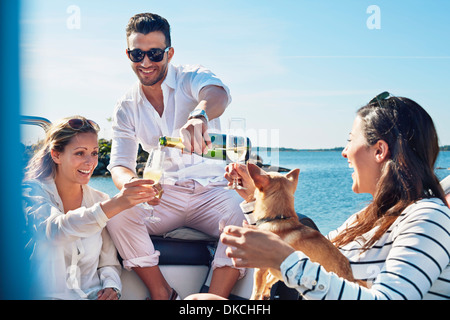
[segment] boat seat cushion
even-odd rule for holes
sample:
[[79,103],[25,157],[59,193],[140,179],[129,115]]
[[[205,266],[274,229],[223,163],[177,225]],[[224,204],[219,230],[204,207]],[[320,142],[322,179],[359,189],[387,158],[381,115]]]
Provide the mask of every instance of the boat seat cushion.
[[[156,250],[160,251],[159,264],[162,265],[209,265],[213,258],[218,239],[197,230],[186,227],[182,227],[169,232],[161,236],[151,236],[154,245]],[[318,230],[318,229],[313,220],[306,216],[298,214],[299,219],[303,224],[315,229]]]
[[209,266],[213,259],[218,239],[213,238],[196,230],[186,230],[190,228],[183,228],[183,230],[178,230],[167,234],[163,236],[151,236],[153,244],[156,250],[160,251],[159,264],[162,265],[204,265]]

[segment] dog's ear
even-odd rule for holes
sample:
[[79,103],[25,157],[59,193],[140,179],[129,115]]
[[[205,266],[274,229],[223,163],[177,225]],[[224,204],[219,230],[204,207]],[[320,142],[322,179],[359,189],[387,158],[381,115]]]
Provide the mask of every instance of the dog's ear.
[[294,184],[294,193],[297,187],[300,170],[301,169],[297,169],[299,168],[291,170],[289,173],[286,174],[286,178]]
[[263,170],[259,167],[253,164],[249,163],[247,165],[248,171],[253,181],[255,186],[261,191],[270,183],[270,176]]
[[290,181],[297,182],[298,180],[299,175],[300,171],[300,169],[296,168],[298,169],[294,169],[290,171],[290,172],[286,174],[286,176]]

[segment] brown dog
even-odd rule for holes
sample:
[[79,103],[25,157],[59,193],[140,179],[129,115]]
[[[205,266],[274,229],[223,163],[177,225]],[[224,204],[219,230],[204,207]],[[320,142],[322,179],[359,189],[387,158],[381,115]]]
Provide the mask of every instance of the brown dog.
[[[336,247],[319,232],[300,223],[294,207],[294,194],[296,190],[300,169],[295,169],[284,175],[277,172],[271,172],[267,173],[254,164],[248,164],[248,170],[253,181],[256,187],[255,194],[256,201],[255,208],[253,215],[257,221],[257,227],[260,229],[273,232],[279,236],[296,250],[303,251],[312,261],[320,263],[327,271],[331,271],[351,281],[354,281],[348,259],[344,257]],[[272,269],[255,269],[253,291],[251,299],[256,300],[260,300],[269,298],[272,285],[279,280],[284,281],[280,271]]]

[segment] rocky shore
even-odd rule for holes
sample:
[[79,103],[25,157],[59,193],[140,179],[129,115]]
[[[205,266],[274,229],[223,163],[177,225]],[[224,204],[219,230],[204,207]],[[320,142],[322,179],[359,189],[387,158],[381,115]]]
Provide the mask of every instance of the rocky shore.
[[[98,164],[96,168],[93,173],[93,176],[109,176],[110,172],[107,169],[107,165],[108,167],[110,161],[111,145],[111,140],[101,139],[99,141],[99,149]],[[138,175],[142,175],[143,170],[148,157],[148,153],[142,149],[143,148],[139,145],[136,170]]]

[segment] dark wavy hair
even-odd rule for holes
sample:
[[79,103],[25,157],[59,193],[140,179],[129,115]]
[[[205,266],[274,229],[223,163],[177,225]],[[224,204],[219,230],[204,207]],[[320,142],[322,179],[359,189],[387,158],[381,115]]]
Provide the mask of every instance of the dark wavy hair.
[[383,165],[381,175],[377,185],[373,200],[358,216],[356,222],[333,239],[333,243],[339,247],[349,243],[378,225],[378,229],[374,235],[366,244],[364,248],[366,250],[372,246],[387,230],[403,211],[407,207],[418,200],[426,198],[439,198],[446,204],[445,195],[434,170],[439,151],[438,138],[433,121],[427,112],[417,103],[407,98],[401,97],[389,97],[391,98],[371,102],[357,111],[357,116],[363,120],[363,131],[368,145],[372,147],[378,140],[383,140],[388,144],[389,150],[388,158]]
[[126,36],[128,41],[129,36],[133,33],[141,33],[145,35],[151,32],[159,31],[163,33],[165,37],[165,42],[167,47],[171,47],[170,25],[166,19],[156,14],[148,13],[140,13],[131,17],[126,27]]

